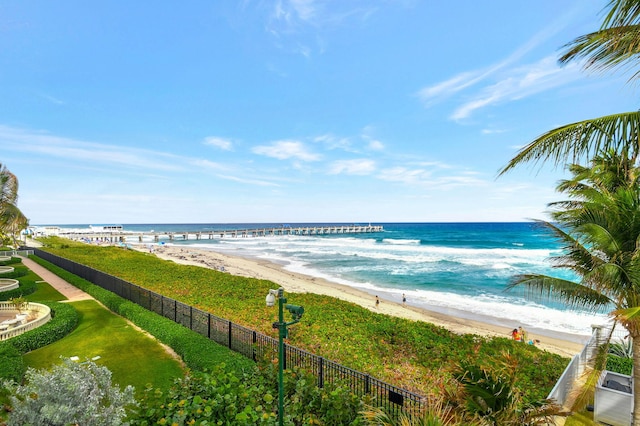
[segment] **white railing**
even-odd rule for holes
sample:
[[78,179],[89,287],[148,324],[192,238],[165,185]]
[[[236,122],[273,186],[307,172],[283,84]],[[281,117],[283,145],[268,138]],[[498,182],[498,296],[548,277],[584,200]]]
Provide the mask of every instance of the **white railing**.
[[19,281],[15,279],[4,278],[0,278],[0,292],[4,292],[19,288]]
[[[29,302],[25,310],[37,315],[37,319],[30,321],[25,324],[21,324],[8,329],[0,331],[0,341],[8,339],[32,330],[42,325],[51,319],[51,311],[49,307],[45,305],[37,303]],[[0,302],[0,311],[6,311],[17,312],[15,305],[9,302]]]
[[614,328],[610,325],[592,325],[592,335],[580,353],[576,354],[572,359],[550,393],[547,398],[553,400],[557,403],[564,406],[567,402],[569,393],[571,392],[579,377],[584,373],[585,369],[593,363],[596,354],[599,347],[609,339],[611,343],[623,342],[627,337],[628,332],[620,326]]
[[12,251],[0,251],[0,257],[25,256],[24,257],[35,254],[33,250],[14,250]]

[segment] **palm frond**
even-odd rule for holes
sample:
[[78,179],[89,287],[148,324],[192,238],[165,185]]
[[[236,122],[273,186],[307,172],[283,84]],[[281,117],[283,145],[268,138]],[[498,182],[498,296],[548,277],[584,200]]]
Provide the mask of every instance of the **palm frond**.
[[608,297],[600,292],[582,284],[560,278],[539,274],[521,274],[513,277],[506,287],[506,291],[511,291],[517,287],[523,286],[527,289],[529,297],[536,298],[548,301],[553,300],[561,300],[570,307],[579,307],[591,309],[595,311],[604,306],[611,304],[612,300]]
[[634,0],[610,0],[607,6],[610,9],[603,22],[601,29],[605,29],[613,27],[632,25],[640,21],[640,3]]
[[637,158],[640,151],[638,136],[640,132],[640,112],[626,112],[582,121],[562,126],[542,134],[519,151],[514,158],[510,160],[506,166],[499,171],[499,176],[523,163],[530,163],[537,164],[548,160],[555,166],[569,162],[574,163],[579,163],[590,155],[594,155],[596,152],[612,150],[618,152],[628,148],[629,155],[633,158]]
[[[582,67],[586,70],[602,72],[625,66],[633,66],[640,53],[640,25],[629,25],[605,29],[578,37],[564,46],[565,52],[559,57],[559,64],[565,64],[574,60],[587,59]],[[629,79],[632,80],[638,77],[638,71]]]

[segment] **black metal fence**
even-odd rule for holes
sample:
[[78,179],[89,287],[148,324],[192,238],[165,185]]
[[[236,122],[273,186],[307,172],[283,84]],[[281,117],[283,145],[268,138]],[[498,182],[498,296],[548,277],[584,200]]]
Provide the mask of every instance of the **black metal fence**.
[[[255,361],[265,356],[273,356],[277,354],[278,340],[191,306],[149,290],[98,270],[35,248],[35,255],[88,281],[188,328]],[[391,413],[403,412],[410,414],[423,408],[424,398],[406,390],[389,384],[370,376],[290,345],[284,344],[285,368],[299,367],[314,374],[319,387],[336,382],[347,383],[355,394],[362,396],[368,395],[376,405]]]

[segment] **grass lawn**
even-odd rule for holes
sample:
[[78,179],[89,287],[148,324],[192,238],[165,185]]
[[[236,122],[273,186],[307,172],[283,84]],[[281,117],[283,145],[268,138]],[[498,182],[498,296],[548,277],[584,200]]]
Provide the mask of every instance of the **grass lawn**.
[[597,424],[593,420],[593,413],[589,412],[583,412],[579,413],[573,414],[566,419],[565,426],[592,426]]
[[112,373],[113,382],[122,386],[133,385],[138,394],[143,391],[147,384],[161,388],[168,388],[175,378],[183,376],[184,372],[180,363],[169,354],[164,349],[157,341],[137,330],[121,317],[114,314],[93,300],[71,302],[79,312],[81,318],[78,327],[66,337],[57,342],[24,355],[27,366],[39,369],[47,368],[60,361],[60,356],[68,358],[76,356],[82,361],[99,356],[97,364],[106,366]]

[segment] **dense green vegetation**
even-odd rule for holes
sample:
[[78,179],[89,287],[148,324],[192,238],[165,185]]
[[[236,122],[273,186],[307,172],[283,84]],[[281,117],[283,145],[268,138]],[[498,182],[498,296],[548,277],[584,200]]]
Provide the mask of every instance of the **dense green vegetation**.
[[[567,363],[568,359],[504,338],[490,339],[474,335],[456,335],[440,327],[374,313],[359,306],[329,297],[310,294],[289,294],[289,302],[305,306],[305,315],[302,321],[290,330],[289,343],[397,385],[427,395],[435,390],[434,381],[450,376],[462,360],[475,359],[483,366],[489,367],[502,364],[507,360],[514,369],[515,381],[529,399],[545,398]],[[275,312],[264,306],[264,298],[269,288],[278,288],[277,284],[268,281],[239,277],[199,267],[178,265],[148,254],[114,247],[98,247],[56,239],[49,239],[47,251],[120,277],[131,282],[270,335],[276,336],[271,328]]]

